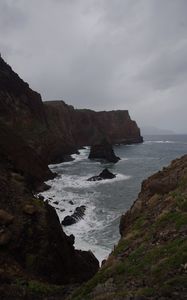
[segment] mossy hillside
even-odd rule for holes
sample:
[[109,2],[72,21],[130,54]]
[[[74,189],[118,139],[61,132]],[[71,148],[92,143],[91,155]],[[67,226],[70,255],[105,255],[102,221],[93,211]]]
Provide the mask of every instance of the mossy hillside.
[[[24,278],[18,278],[13,282],[12,281],[11,285],[7,286],[8,290],[6,290],[6,296],[5,299],[34,299],[38,300],[43,299],[49,300],[47,299],[64,299],[64,297],[68,294],[72,292],[70,291],[76,287],[72,285],[68,286],[51,284],[42,282],[38,280],[27,280]],[[4,285],[2,291],[0,287],[1,295],[3,298],[3,292],[6,287],[6,285]]]
[[[99,273],[90,281],[81,288],[75,295],[73,299],[93,299],[90,294],[97,285],[105,283],[109,278],[113,278],[114,284],[120,292],[115,295],[119,295],[123,291],[126,284],[129,283],[128,287],[126,287],[125,292],[128,295],[136,296],[141,294],[143,296],[153,296],[158,293],[163,294],[163,291],[167,290],[167,294],[171,296],[172,292],[176,291],[176,286],[179,291],[184,287],[183,283],[187,282],[187,276],[184,272],[185,264],[187,260],[187,240],[178,238],[165,244],[151,247],[145,243],[133,251],[127,258],[121,259],[117,259],[110,265],[101,269]],[[147,286],[140,288],[139,287],[142,283]],[[108,296],[102,295],[103,299],[107,299]],[[115,252],[115,255],[119,256],[119,252]],[[172,279],[168,279],[172,274]],[[123,246],[120,243],[120,248]]]
[[110,256],[106,263],[96,275],[91,280],[76,291],[71,299],[78,300],[90,299],[101,300],[115,299],[119,300],[138,297],[143,297],[143,299],[158,299],[163,296],[166,299],[184,299],[187,294],[187,240],[186,236],[187,230],[187,181],[186,173],[183,172],[183,176],[179,178],[177,187],[170,192],[162,194],[157,193],[146,199],[146,204],[143,203],[140,212],[130,216],[131,217],[124,234]]

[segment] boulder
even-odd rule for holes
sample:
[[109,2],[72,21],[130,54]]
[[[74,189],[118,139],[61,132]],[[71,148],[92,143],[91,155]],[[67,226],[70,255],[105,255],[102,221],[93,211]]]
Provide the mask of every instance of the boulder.
[[53,204],[58,205],[60,203],[58,201],[54,201]]
[[86,208],[83,204],[82,206],[76,208],[73,214],[71,215],[66,216],[61,223],[64,226],[69,226],[76,223],[81,219],[82,219],[85,213]]
[[116,175],[112,173],[106,168],[99,174],[99,175],[91,177],[92,178],[87,179],[87,181],[98,181],[108,179],[112,179],[116,177]]
[[36,207],[34,205],[30,204],[26,204],[23,209],[24,213],[30,215],[34,215],[37,211]]
[[4,245],[8,244],[11,238],[11,234],[10,231],[9,231],[6,229],[1,229],[0,232],[0,246],[4,246]]
[[63,226],[69,226],[76,223],[76,221],[74,217],[72,216],[74,215],[69,216],[69,215],[65,217],[61,223]]
[[93,145],[91,146],[90,153],[88,158],[91,159],[98,159],[105,160],[109,162],[116,163],[121,159],[115,155],[112,145],[107,142],[102,142],[104,143]]
[[13,216],[4,210],[2,209],[0,209],[0,225],[9,225],[11,222],[12,224],[12,222],[14,218]]

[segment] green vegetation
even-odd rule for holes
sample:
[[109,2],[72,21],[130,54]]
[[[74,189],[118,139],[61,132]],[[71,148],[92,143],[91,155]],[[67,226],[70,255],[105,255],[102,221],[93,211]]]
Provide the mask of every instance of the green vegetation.
[[44,201],[37,198],[33,198],[32,200],[34,204],[38,207],[44,207],[45,206],[45,202]]
[[31,292],[33,294],[39,294],[46,295],[61,291],[65,288],[63,286],[51,285],[43,283],[36,281],[29,281],[28,284],[28,288],[27,288],[29,292]]
[[161,228],[165,228],[171,226],[171,227],[175,226],[175,229],[179,231],[182,226],[187,224],[187,214],[186,212],[182,213],[178,211],[171,211],[163,215],[158,219],[157,220],[154,225],[155,229]]
[[36,260],[36,256],[31,254],[28,254],[26,257],[26,266],[29,271],[33,270],[33,268],[35,264]]
[[94,299],[98,300],[121,299],[130,296],[141,296],[152,299],[156,299],[161,296],[165,296],[169,298],[176,294],[183,295],[187,282],[187,275],[185,270],[187,259],[187,240],[185,236],[185,230],[187,223],[187,193],[186,195],[187,180],[183,178],[175,191],[162,195],[155,194],[148,202],[143,211],[139,216],[135,214],[127,226],[126,233],[120,240],[118,244],[114,249],[107,263],[90,281],[86,283],[74,293],[71,299],[78,300],[89,300]]
[[141,215],[135,222],[133,226],[133,229],[137,231],[138,230],[144,226],[147,221],[147,219],[145,215]]
[[[147,287],[139,289],[132,292],[136,295],[143,295],[148,297],[153,295],[155,290],[167,290],[167,287],[171,287],[174,282],[179,286],[183,284],[186,277],[177,275],[177,271],[187,262],[187,241],[181,238],[176,238],[178,239],[167,241],[169,242],[149,248],[147,244],[142,244],[133,251],[132,251],[128,257],[121,261],[114,263],[109,267],[104,268],[92,279],[78,290],[74,295],[73,299],[83,299],[99,284],[101,284],[111,277],[113,278],[118,287],[123,286],[126,282],[133,281],[146,280]],[[172,279],[167,281],[168,274],[174,274]]]
[[140,288],[140,289],[136,291],[136,295],[139,296],[143,296],[150,297],[154,295],[155,293],[155,289],[151,287],[143,287],[145,288]]
[[59,295],[57,294],[62,295],[65,291],[65,287],[60,285],[56,285],[45,283],[39,281],[33,280],[27,281],[21,278],[18,278],[12,285],[21,291],[22,291],[22,294],[31,296],[36,298],[42,296]]
[[176,191],[171,193],[171,194],[175,200],[177,208],[181,210],[182,211],[187,212],[187,195],[184,193],[180,191],[182,190],[178,190]]
[[[186,208],[187,198],[181,187],[171,193],[171,200],[169,203],[169,209],[164,211],[154,219],[153,222],[150,222],[150,212],[148,209],[148,214],[140,215],[134,222],[130,228],[126,236],[122,237],[112,253],[112,259],[89,282],[85,284],[79,289],[74,294],[72,299],[79,300],[88,299],[92,299],[92,293],[98,285],[101,285],[101,291],[95,299],[109,300],[113,292],[105,294],[104,290],[108,279],[112,278],[114,284],[117,288],[113,294],[113,298],[119,296],[119,299],[124,296],[143,296],[148,298],[158,294],[170,297],[172,292],[176,292],[176,288],[182,291],[187,282],[187,275],[182,271],[187,260],[187,239],[180,235],[180,230],[187,225],[187,217]],[[126,288],[126,283],[135,283],[135,286]],[[141,282],[146,282],[146,286],[142,286]],[[102,292],[102,284],[104,288]],[[159,200],[164,202],[164,199]]]

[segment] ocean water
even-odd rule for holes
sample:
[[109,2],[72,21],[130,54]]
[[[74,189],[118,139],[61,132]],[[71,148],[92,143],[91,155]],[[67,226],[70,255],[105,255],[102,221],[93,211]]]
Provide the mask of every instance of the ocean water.
[[[118,145],[114,147],[115,154],[122,159],[116,164],[106,163],[101,163],[97,161],[91,161],[88,159],[89,147],[80,150],[80,154],[73,155],[74,161],[53,165],[49,165],[52,171],[58,173],[58,177],[47,182],[52,188],[42,194],[50,204],[55,207],[61,222],[65,216],[72,214],[77,206],[86,205],[85,217],[77,223],[67,227],[63,227],[65,232],[69,235],[74,233],[75,239],[75,247],[84,250],[91,250],[96,256],[101,261],[107,257],[120,238],[119,231],[119,224],[120,216],[128,210],[136,198],[140,190],[142,181],[163,167],[168,165],[170,161],[187,153],[187,135],[171,135],[167,136],[145,136],[143,144],[125,145]],[[113,173],[117,175],[115,179],[96,182],[88,182],[87,179],[92,176],[97,175],[106,167]]]

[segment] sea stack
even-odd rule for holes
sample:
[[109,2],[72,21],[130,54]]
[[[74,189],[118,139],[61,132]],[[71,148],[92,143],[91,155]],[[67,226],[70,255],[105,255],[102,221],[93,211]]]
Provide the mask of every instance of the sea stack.
[[115,155],[113,148],[111,144],[105,141],[99,144],[94,144],[96,145],[91,146],[90,153],[88,158],[91,159],[98,159],[105,160],[109,162],[116,163],[121,159]]

